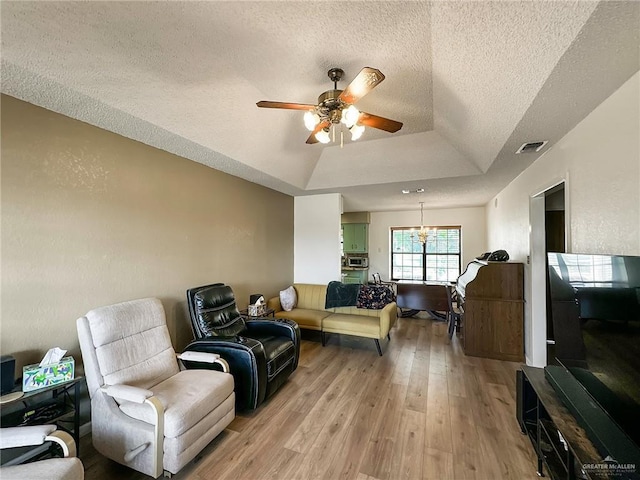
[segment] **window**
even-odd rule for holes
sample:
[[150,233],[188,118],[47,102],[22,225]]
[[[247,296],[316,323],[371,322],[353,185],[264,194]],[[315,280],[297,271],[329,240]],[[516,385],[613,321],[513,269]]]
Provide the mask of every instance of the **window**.
[[[597,286],[610,286],[614,281],[614,271],[615,267],[610,256],[585,255],[575,254],[567,254],[563,255],[551,255],[549,259],[549,265],[554,268],[561,278],[568,278],[571,283],[577,286],[577,284]],[[625,277],[623,281],[628,281]]]
[[391,262],[392,280],[446,281],[455,282],[460,274],[461,262],[461,256],[460,243],[461,231],[460,227],[425,227],[428,231],[428,235],[424,245],[419,242],[416,228],[391,228],[392,241]]

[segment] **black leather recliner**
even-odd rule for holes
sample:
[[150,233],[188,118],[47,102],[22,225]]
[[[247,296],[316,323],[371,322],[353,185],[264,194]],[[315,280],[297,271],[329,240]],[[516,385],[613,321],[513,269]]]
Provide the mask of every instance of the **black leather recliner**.
[[195,340],[188,345],[185,350],[217,353],[228,362],[235,381],[236,405],[238,410],[255,409],[284,383],[292,372],[297,368],[300,350],[300,331],[296,322],[286,319],[246,318],[239,313],[231,287],[220,283],[193,288],[186,291]]

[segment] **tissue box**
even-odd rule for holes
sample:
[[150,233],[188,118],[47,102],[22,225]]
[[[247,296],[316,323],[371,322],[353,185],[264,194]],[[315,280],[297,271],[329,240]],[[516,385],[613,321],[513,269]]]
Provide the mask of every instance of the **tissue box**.
[[264,314],[265,312],[265,306],[263,305],[248,305],[248,316],[253,317],[258,317]]
[[23,384],[22,388],[23,392],[28,392],[70,381],[74,378],[74,370],[75,364],[72,356],[62,358],[59,362],[53,364],[42,366],[38,364],[34,364],[23,367]]

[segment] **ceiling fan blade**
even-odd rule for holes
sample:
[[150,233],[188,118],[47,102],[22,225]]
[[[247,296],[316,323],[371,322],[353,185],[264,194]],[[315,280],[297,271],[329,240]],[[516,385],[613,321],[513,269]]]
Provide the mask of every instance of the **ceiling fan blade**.
[[318,143],[318,141],[315,136],[318,132],[324,128],[329,126],[330,125],[330,121],[329,120],[325,120],[325,121],[319,123],[314,130],[310,135],[305,143],[309,144],[313,144]]
[[266,101],[260,101],[255,104],[259,107],[264,108],[278,108],[283,109],[304,110],[308,110],[315,109],[316,105],[305,104],[293,103],[280,102]]
[[351,104],[355,103],[374,88],[386,78],[379,70],[368,67],[364,67],[342,93],[339,97],[344,103]]
[[360,116],[357,123],[370,127],[386,131],[392,133],[394,133],[401,129],[404,123],[397,121],[363,112],[361,112]]

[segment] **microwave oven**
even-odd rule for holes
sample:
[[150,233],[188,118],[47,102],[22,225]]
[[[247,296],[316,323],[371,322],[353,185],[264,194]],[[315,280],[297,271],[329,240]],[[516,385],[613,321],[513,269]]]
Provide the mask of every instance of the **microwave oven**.
[[368,266],[368,258],[364,257],[348,257],[347,260],[347,265],[350,267],[356,267],[367,268]]

